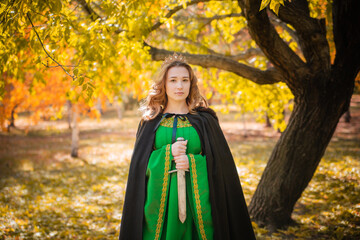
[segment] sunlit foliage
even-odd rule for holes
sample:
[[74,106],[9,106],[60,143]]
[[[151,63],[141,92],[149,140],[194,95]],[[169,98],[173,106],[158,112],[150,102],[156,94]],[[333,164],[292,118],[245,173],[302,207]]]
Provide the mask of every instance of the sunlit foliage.
[[[247,24],[236,1],[205,1],[194,4],[188,1],[167,1],[163,0],[143,1],[69,1],[52,0],[48,1],[24,1],[16,0],[0,3],[0,70],[2,77],[0,84],[0,101],[9,102],[1,99],[5,97],[7,77],[23,82],[28,71],[37,73],[29,81],[47,81],[46,72],[52,68],[57,68],[58,79],[66,81],[66,99],[76,103],[80,98],[89,105],[85,109],[92,108],[96,100],[121,101],[122,95],[127,94],[135,97],[139,100],[144,97],[159,66],[159,63],[152,62],[147,52],[148,48],[143,45],[144,41],[154,46],[176,51],[200,54],[219,54],[229,56],[236,56],[239,61],[260,69],[266,69],[270,64],[248,34]],[[196,68],[203,94],[207,97],[229,103],[239,103],[244,111],[258,112],[259,119],[263,119],[264,112],[272,119],[274,128],[283,130],[286,125],[283,116],[283,109],[291,110],[292,95],[285,85],[279,84],[260,87],[251,83],[247,80],[233,75],[212,69]],[[295,51],[298,47],[287,31],[277,27],[282,36]],[[5,126],[12,110],[10,105],[6,115],[1,118],[2,125]],[[256,101],[238,97],[240,91],[248,96],[256,97]],[[276,92],[280,95],[274,96]]]

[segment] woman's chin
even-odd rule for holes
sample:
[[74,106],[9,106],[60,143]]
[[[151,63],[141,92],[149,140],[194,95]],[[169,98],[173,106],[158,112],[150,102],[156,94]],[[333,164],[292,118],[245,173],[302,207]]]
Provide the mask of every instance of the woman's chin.
[[186,97],[183,95],[178,95],[171,98],[171,100],[175,102],[181,102],[186,100]]

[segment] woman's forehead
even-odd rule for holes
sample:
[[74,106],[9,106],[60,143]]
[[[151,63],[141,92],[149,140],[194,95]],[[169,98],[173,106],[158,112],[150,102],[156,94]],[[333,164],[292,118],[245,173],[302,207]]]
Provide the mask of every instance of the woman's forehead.
[[176,67],[171,67],[168,71],[167,76],[168,78],[175,77],[189,77],[189,70],[188,72],[187,68],[180,66],[174,66]]

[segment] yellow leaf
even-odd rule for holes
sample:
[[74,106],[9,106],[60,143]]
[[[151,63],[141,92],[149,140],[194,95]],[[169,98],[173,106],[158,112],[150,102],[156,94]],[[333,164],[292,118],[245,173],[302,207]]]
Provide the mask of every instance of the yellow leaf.
[[269,4],[270,0],[262,0],[261,5],[259,11],[263,10],[268,4]]
[[270,10],[271,9],[276,13],[274,14],[278,15],[278,11],[279,11],[280,4],[279,2],[275,0],[271,0],[270,6]]

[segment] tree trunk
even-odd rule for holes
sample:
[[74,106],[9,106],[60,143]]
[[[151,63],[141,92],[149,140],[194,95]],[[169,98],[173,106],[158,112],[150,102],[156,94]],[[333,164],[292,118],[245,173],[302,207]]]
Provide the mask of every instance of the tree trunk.
[[67,117],[68,129],[71,129],[72,115],[72,104],[70,100],[67,100],[66,102],[68,115]]
[[124,104],[125,103],[121,102],[116,101],[115,104],[116,109],[117,113],[119,119],[122,119],[123,118],[124,108]]
[[[261,226],[266,226],[272,231],[289,225],[293,222],[291,216],[295,204],[312,178],[319,163],[342,115],[348,107],[352,92],[351,87],[346,88],[333,85],[323,89],[316,87],[316,83],[322,81],[318,79],[312,79],[314,84],[304,91],[304,95],[300,95],[295,98],[294,109],[290,117],[288,125],[286,129],[282,134],[273,151],[256,190],[249,207],[250,214],[257,223]],[[333,83],[334,81],[328,79],[327,83]],[[344,75],[341,76],[343,81]]]
[[243,113],[242,116],[243,123],[244,133],[243,134],[244,138],[247,138],[248,137],[246,123],[245,113]]
[[71,156],[74,157],[78,157],[79,141],[79,131],[77,119],[78,119],[78,106],[77,104],[73,104],[72,123],[72,139],[71,152]]
[[265,118],[265,127],[268,128],[272,127],[272,125],[270,121],[270,119],[267,112],[266,111]]
[[20,105],[18,104],[17,103],[11,111],[10,123],[9,124],[7,127],[7,130],[9,133],[11,128],[16,128],[15,123],[15,112],[16,108]]
[[101,100],[100,98],[97,99],[96,108],[100,114],[101,115],[103,115],[103,111],[102,107]]

